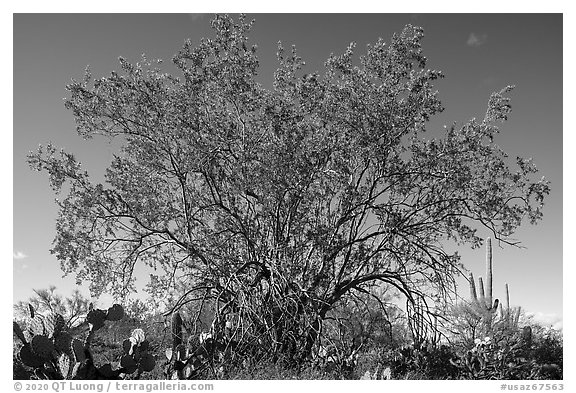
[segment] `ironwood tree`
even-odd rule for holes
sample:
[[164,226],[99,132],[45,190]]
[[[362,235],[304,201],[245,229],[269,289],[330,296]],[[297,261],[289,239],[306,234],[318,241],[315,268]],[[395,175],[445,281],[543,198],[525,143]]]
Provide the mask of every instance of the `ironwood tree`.
[[308,356],[320,333],[323,319],[336,304],[354,292],[366,291],[376,284],[394,288],[425,314],[421,301],[440,301],[447,297],[463,267],[457,254],[446,247],[447,241],[478,247],[482,242],[476,231],[487,228],[495,240],[514,245],[511,235],[524,220],[534,223],[541,219],[544,198],[550,191],[546,179],[533,179],[537,169],[529,159],[512,160],[495,144],[500,122],[506,121],[511,109],[506,88],[490,96],[485,118],[447,127],[439,138],[426,137],[425,130],[429,119],[444,109],[432,84],[443,74],[427,68],[421,45],[423,29],[408,25],[387,43],[380,39],[357,59],[353,43],[340,55],[330,55],[322,73],[303,73],[304,63],[294,48],[287,52],[279,43],[273,88],[266,88],[257,82],[258,56],[248,37],[252,22],[219,15],[211,21],[215,37],[201,40],[196,47],[188,40],[172,60],[177,76],[161,71],[161,62],[145,59],[135,65],[120,57],[120,71],[96,80],[89,74],[67,86],[69,96],[64,103],[76,120],[78,133],[87,139],[100,135],[117,140],[121,147],[106,170],[105,183],[94,182],[73,155],[48,144],[27,157],[32,168],[47,172],[52,188],[61,195],[53,251],[63,270],[91,283],[93,294],[108,292],[122,298],[132,291],[136,264],[145,264],[156,271],[149,286],[152,293],[175,296],[168,313],[192,301],[212,301],[218,311],[213,330],[232,328],[231,337],[258,343],[276,353]]

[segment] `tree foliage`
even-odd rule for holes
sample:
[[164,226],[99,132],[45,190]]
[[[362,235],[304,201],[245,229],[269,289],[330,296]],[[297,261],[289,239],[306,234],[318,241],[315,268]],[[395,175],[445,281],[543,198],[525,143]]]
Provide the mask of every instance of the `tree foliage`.
[[21,301],[14,304],[14,310],[18,319],[26,320],[30,315],[30,305],[38,312],[42,314],[50,313],[63,315],[66,329],[74,327],[80,323],[81,319],[85,317],[89,310],[90,300],[83,296],[79,290],[74,290],[70,297],[64,297],[56,292],[56,286],[51,286],[46,289],[40,289],[34,290],[35,295],[31,297],[27,302]]
[[498,241],[512,243],[510,236],[525,218],[534,223],[541,218],[544,197],[549,193],[548,181],[531,179],[537,170],[530,161],[518,158],[515,166],[495,143],[499,123],[506,120],[510,112],[509,87],[491,95],[484,119],[448,127],[440,138],[424,137],[426,122],[443,109],[432,83],[443,74],[427,68],[421,45],[423,29],[409,25],[387,43],[380,39],[356,61],[353,43],[340,55],[333,55],[325,62],[325,73],[303,74],[304,63],[294,48],[287,52],[279,43],[273,89],[267,89],[257,82],[258,57],[247,36],[253,23],[217,15],[212,22],[215,36],[195,46],[189,40],[172,60],[179,72],[177,76],[161,72],[160,63],[144,59],[135,65],[120,57],[121,70],[95,81],[87,71],[85,79],[67,85],[70,95],[65,104],[76,120],[78,133],[87,139],[99,135],[120,140],[123,146],[107,168],[105,184],[94,184],[73,155],[49,145],[28,157],[31,167],[47,172],[55,192],[63,192],[53,252],[61,262],[63,270],[89,282],[95,295],[107,291],[123,297],[131,291],[135,266],[143,263],[163,273],[152,276],[152,291],[178,291],[174,309],[191,300],[211,298],[221,304],[220,312],[235,311],[256,336],[266,336],[287,351],[309,350],[328,311],[344,297],[377,283],[394,287],[412,303],[421,297],[445,298],[462,267],[457,254],[445,249],[446,239],[477,246],[482,243],[476,229],[486,227]]

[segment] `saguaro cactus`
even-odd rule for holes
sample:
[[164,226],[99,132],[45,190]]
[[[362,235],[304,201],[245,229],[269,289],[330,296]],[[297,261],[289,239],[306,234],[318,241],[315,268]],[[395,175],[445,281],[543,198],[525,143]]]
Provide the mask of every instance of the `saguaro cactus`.
[[183,335],[182,328],[183,322],[181,316],[179,312],[175,312],[172,317],[172,326],[171,324],[172,329],[173,347],[172,349],[175,350],[181,343],[182,345]]
[[486,271],[487,275],[486,280],[486,289],[482,277],[478,277],[479,298],[477,294],[473,275],[471,272],[469,276],[471,300],[475,303],[477,303],[490,312],[496,312],[498,309],[499,299],[493,299],[493,278],[492,255],[492,249],[491,238],[487,238],[486,253]]
[[510,302],[509,287],[507,282],[505,285],[505,309],[503,311],[501,306],[501,318],[509,327],[516,328],[518,327],[518,323],[521,310],[520,306],[512,308],[510,306]]
[[481,302],[486,304],[485,297],[485,291],[482,277],[479,277],[478,280],[479,286],[480,298]]
[[474,277],[472,272],[469,273],[470,294],[470,299],[475,302],[476,302],[478,298],[477,295],[476,288],[474,280]]
[[486,241],[486,280],[487,278],[486,287],[486,302],[489,308],[492,304],[492,294],[493,296],[492,287],[493,283],[492,260],[492,248],[491,239],[489,236]]
[[472,273],[469,274],[470,295],[471,300],[481,311],[486,324],[486,329],[491,330],[491,322],[494,314],[498,313],[498,320],[505,323],[512,328],[517,328],[521,309],[520,307],[510,308],[510,295],[508,283],[505,284],[505,297],[503,306],[498,299],[494,299],[493,286],[493,258],[491,238],[486,238],[486,282],[485,286],[482,277],[478,277],[478,294],[474,278]]

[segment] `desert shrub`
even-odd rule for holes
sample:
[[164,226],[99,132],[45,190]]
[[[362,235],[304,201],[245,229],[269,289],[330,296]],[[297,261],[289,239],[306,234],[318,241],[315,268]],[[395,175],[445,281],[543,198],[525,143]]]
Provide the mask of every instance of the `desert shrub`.
[[228,379],[273,380],[288,380],[292,379],[305,380],[327,380],[342,379],[341,375],[335,372],[328,372],[308,364],[298,368],[291,367],[289,363],[281,360],[276,362],[269,360],[257,362],[257,366],[247,363],[227,369],[226,373],[222,375]]
[[531,357],[534,363],[534,369],[531,375],[536,379],[550,379],[559,380],[563,378],[563,341],[562,332],[548,327],[542,327],[536,324],[533,329],[534,335],[531,351]]
[[[492,336],[476,338],[472,345],[466,348],[464,340],[454,340],[457,344],[418,347],[406,346],[399,348],[380,348],[374,347],[360,354],[355,372],[355,378],[368,379],[474,379],[487,380],[494,379],[503,380],[516,379],[523,380],[546,379],[562,379],[563,367],[563,342],[561,332],[548,328],[543,328],[537,325],[526,326],[516,329],[495,324]],[[383,375],[385,371],[390,373],[387,377]]]
[[452,379],[458,376],[458,370],[450,361],[455,355],[449,346],[442,345],[435,347],[422,346],[418,348],[407,346],[393,352],[394,358],[390,362],[393,379]]
[[407,333],[405,329],[405,321],[402,310],[392,302],[398,298],[398,294],[385,286],[375,286],[368,291],[354,294],[345,298],[328,313],[322,329],[321,339],[341,348],[352,347],[361,345],[365,348],[375,346],[387,348],[392,347],[397,347],[404,344]]
[[496,341],[487,336],[482,340],[476,339],[475,346],[459,356],[457,360],[451,363],[458,367],[461,379],[522,379],[526,380],[539,379],[562,379],[562,342],[561,335],[557,332],[543,331],[539,329],[534,329],[530,326],[526,326],[507,336],[497,337]]
[[[458,367],[450,362],[456,355],[450,347],[445,345],[437,346],[422,346],[419,348],[412,346],[406,345],[399,348],[383,350],[373,349],[360,355],[355,375],[356,379],[369,375],[371,380],[376,378],[384,379],[453,379],[457,378],[459,373]],[[389,375],[385,377],[381,374],[389,371]]]

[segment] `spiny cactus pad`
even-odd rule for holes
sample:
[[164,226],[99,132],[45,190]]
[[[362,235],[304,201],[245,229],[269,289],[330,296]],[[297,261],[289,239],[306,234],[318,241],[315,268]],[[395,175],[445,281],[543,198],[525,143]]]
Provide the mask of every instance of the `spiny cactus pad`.
[[29,345],[24,345],[20,350],[19,355],[20,359],[24,365],[35,368],[42,367],[44,363],[42,359],[33,353]]
[[27,342],[26,338],[22,330],[17,322],[13,321],[13,331],[23,344],[26,344]]
[[141,329],[134,329],[132,333],[131,337],[135,339],[137,345],[141,344],[145,339],[145,334],[143,330]]
[[173,314],[172,319],[172,330],[173,346],[175,347],[180,344],[182,343],[182,328],[183,322],[181,316],[179,312],[177,312]]
[[141,351],[148,351],[150,344],[148,340],[145,340],[141,342],[139,346]]
[[72,371],[72,362],[69,356],[68,355],[63,353],[58,358],[58,366],[59,372],[62,376],[63,378],[67,379],[69,378]]
[[81,341],[77,339],[73,339],[72,342],[72,350],[73,350],[76,362],[82,362],[86,360],[86,356],[84,350],[84,343]]
[[63,329],[65,325],[64,319],[62,315],[55,313],[50,313],[45,317],[44,322],[46,334],[47,336],[52,337],[58,335]]
[[44,325],[45,333],[48,337],[52,337],[54,335],[54,331],[56,319],[56,314],[52,313],[50,313],[44,317]]
[[78,372],[83,364],[84,363],[73,363],[72,369],[70,373],[72,379],[80,379],[80,375],[79,377]]
[[120,363],[121,367],[125,369],[127,373],[132,373],[136,371],[138,367],[138,365],[136,361],[129,355],[123,355],[121,358]]
[[101,375],[106,378],[116,378],[119,374],[118,370],[113,370],[111,364],[107,363],[100,367],[98,370]]
[[141,357],[142,353],[140,347],[141,346],[135,346],[134,345],[132,353],[133,352],[131,356],[138,362]]
[[131,355],[132,353],[132,349],[134,344],[132,340],[128,339],[125,339],[122,344],[124,353],[127,355]]
[[32,338],[31,344],[31,348],[34,354],[44,359],[50,359],[52,353],[55,349],[54,345],[48,337],[44,335],[37,335]]
[[45,334],[44,318],[40,315],[36,313],[34,317],[30,319],[28,330],[33,336],[37,335],[41,335]]
[[26,341],[27,342],[29,343],[32,339],[34,335],[27,330],[26,330],[24,331],[23,332],[24,336]]
[[102,310],[98,309],[92,309],[88,314],[86,318],[87,322],[92,325],[92,330],[97,330],[104,326],[104,323],[106,319],[106,314],[107,313]]
[[72,342],[73,338],[70,334],[65,332],[61,332],[61,333],[57,335],[54,339],[54,343],[57,350],[63,353],[69,354],[70,356],[72,349]]
[[117,321],[121,320],[124,316],[124,311],[122,306],[118,304],[114,304],[113,306],[108,309],[106,317],[109,321]]
[[144,371],[148,371],[148,372],[153,370],[155,366],[155,360],[152,354],[146,353],[141,358],[139,362],[139,367]]

